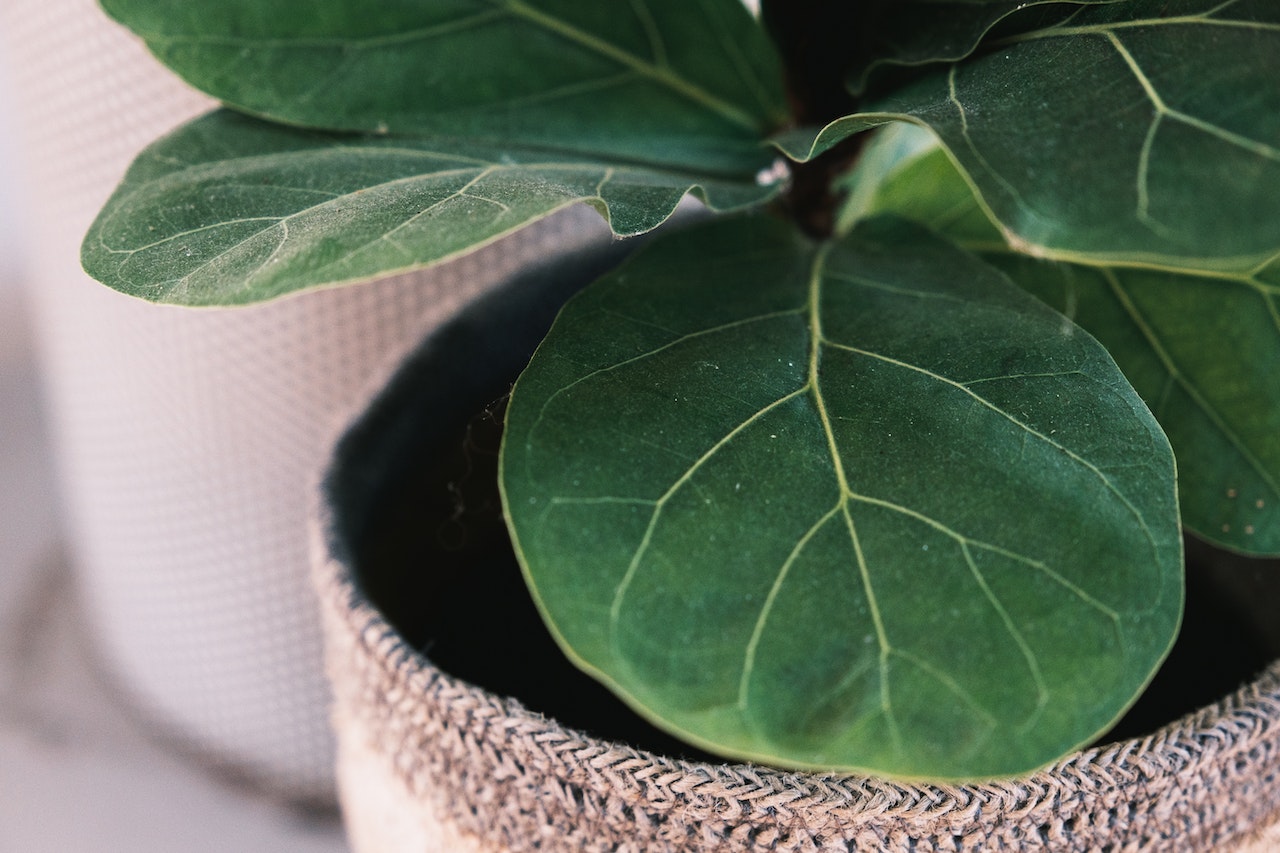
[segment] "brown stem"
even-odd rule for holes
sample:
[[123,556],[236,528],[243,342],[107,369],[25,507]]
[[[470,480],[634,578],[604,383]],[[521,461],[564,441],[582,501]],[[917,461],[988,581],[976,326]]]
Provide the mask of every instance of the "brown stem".
[[[859,36],[866,31],[866,21],[875,3],[828,0],[762,0],[762,16],[783,60],[792,115],[797,125],[819,127],[856,110],[856,101],[845,86],[846,59],[856,51]],[[809,162],[792,164],[792,184],[784,204],[793,219],[809,235],[819,239],[831,236],[842,194],[833,189],[833,181],[853,164],[862,146],[862,135],[856,135]]]
[[852,166],[861,149],[866,134],[858,134],[843,141],[827,152],[805,163],[791,163],[791,186],[783,202],[791,217],[804,232],[815,239],[825,239],[833,234],[839,206],[845,194],[834,187],[835,180]]

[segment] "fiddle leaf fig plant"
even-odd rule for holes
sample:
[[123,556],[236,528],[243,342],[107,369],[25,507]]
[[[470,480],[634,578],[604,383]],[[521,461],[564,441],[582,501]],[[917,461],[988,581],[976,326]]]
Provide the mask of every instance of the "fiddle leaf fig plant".
[[[436,0],[424,2],[229,0],[212,7],[175,0],[103,0],[165,64],[226,105],[161,139],[140,155],[84,240],[85,269],[109,286],[156,301],[199,306],[247,303],[447,262],[573,203],[590,203],[620,237],[660,230],[631,258],[569,302],[515,386],[508,408],[499,479],[512,543],[534,601],[565,654],[655,724],[726,758],[908,778],[969,780],[1029,772],[1098,737],[1134,702],[1170,650],[1183,608],[1183,530],[1247,555],[1280,555],[1280,85],[1280,6],[1248,0],[902,0],[765,2],[757,17],[736,0]],[[718,216],[690,227],[663,224],[690,192]]]

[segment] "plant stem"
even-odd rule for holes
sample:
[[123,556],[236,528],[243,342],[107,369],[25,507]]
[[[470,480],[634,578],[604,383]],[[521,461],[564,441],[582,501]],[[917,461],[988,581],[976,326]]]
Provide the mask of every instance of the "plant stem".
[[791,186],[782,203],[794,222],[809,236],[820,240],[829,238],[834,232],[840,205],[846,193],[835,189],[835,180],[855,163],[867,137],[866,133],[853,135],[818,157],[805,163],[791,163]]
[[[869,12],[858,2],[833,2],[829,0],[762,0],[762,19],[782,57],[791,112],[796,125],[821,127],[856,110],[856,100],[845,85],[845,72],[849,58],[855,55]],[[808,235],[822,240],[832,235],[842,194],[833,190],[834,179],[853,165],[866,136],[859,133],[808,163],[792,163],[792,186],[783,204],[791,217]]]

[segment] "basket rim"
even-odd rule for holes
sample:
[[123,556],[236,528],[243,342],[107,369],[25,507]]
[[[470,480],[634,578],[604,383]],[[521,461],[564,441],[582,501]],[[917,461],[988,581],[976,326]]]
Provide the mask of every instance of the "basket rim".
[[[789,770],[753,764],[680,759],[592,736],[441,669],[405,642],[362,591],[343,514],[354,505],[335,493],[335,472],[345,465],[355,488],[366,489],[397,443],[386,436],[368,446],[377,459],[350,457],[407,397],[409,367],[400,364],[376,401],[343,426],[332,465],[312,493],[313,572],[325,615],[327,651],[340,737],[358,737],[382,755],[386,769],[415,797],[470,835],[496,840],[510,849],[526,849],[539,836],[555,850],[678,849],[754,850],[881,849],[1029,849],[1082,850],[1135,844],[1143,849],[1214,849],[1257,832],[1280,813],[1280,659],[1231,694],[1143,736],[1083,748],[1030,775],[965,784],[892,780],[848,773]],[[439,332],[428,337],[414,359],[427,358],[445,343]],[[503,301],[502,310],[518,310],[514,301]]]
[[[793,770],[733,761],[711,762],[673,758],[600,738],[564,725],[510,697],[501,696],[440,669],[428,657],[407,644],[361,591],[350,567],[330,550],[322,562],[320,579],[345,628],[396,684],[445,705],[486,706],[510,719],[510,725],[490,729],[496,733],[517,730],[556,745],[558,753],[570,742],[591,750],[627,755],[630,773],[649,776],[656,772],[739,783],[745,778],[777,790],[844,792],[849,803],[879,794],[900,803],[928,803],[931,811],[948,811],[978,802],[1026,808],[1073,790],[1082,794],[1138,784],[1146,788],[1164,778],[1192,776],[1222,756],[1244,754],[1271,741],[1280,752],[1280,660],[1275,661],[1241,688],[1146,735],[1080,749],[1046,767],[1024,776],[970,783],[937,783],[893,780],[851,773]],[[320,533],[330,542],[333,530],[327,509],[321,512]],[[652,784],[675,785],[676,781],[654,778]]]

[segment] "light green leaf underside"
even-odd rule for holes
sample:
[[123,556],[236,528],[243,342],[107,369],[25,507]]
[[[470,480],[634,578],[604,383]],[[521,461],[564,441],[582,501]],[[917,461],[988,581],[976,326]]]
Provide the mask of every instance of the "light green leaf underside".
[[664,222],[687,191],[694,191],[716,210],[761,204],[776,191],[747,177],[738,181],[518,146],[494,147],[467,140],[330,135],[290,129],[219,110],[185,126],[143,151],[88,233],[81,254],[88,273],[120,291],[155,301],[194,305],[253,303],[308,288],[360,280],[426,266],[466,253],[574,202],[589,202],[608,218],[615,234],[632,236]]
[[1210,274],[1186,270],[1031,259],[1008,248],[976,202],[971,190],[946,156],[924,133],[903,127],[882,135],[868,152],[867,168],[853,181],[861,213],[890,211],[927,224],[993,262],[1024,287],[1062,311],[1097,337],[1109,350],[1169,435],[1178,461],[1182,516],[1186,526],[1205,538],[1232,549],[1259,554],[1280,554],[1280,333],[1280,262],[1239,274]]
[[632,0],[586,4],[575,0],[399,0],[371,5],[361,0],[222,0],[214,4],[169,0],[103,0],[109,13],[141,35],[155,55],[195,86],[243,111],[291,124],[323,129],[457,136],[545,145],[709,170],[740,169],[757,160],[760,136],[782,123],[785,111],[778,60],[767,38],[738,0]]
[[979,261],[899,221],[866,223],[838,244],[814,248],[771,219],[733,219],[661,239],[570,303],[516,386],[509,410],[501,464],[505,504],[520,559],[543,614],[569,655],[660,725],[721,754],[789,766],[853,769],[900,777],[975,778],[1029,771],[1093,737],[1115,719],[1145,683],[1167,649],[1179,620],[1181,555],[1171,456],[1160,430],[1097,343]]
[[1223,0],[1130,0],[1083,9],[1066,24],[1005,39],[998,49],[952,66],[814,134],[795,131],[776,141],[794,156],[807,157],[853,133],[895,117],[925,124],[935,131],[971,180],[1010,243],[1025,253],[1108,261],[1135,261],[1236,273],[1252,271],[1273,260],[1280,245],[1280,85],[1280,4]]

